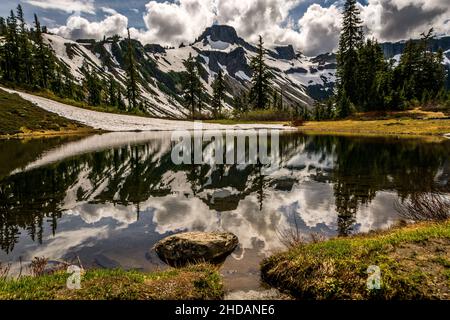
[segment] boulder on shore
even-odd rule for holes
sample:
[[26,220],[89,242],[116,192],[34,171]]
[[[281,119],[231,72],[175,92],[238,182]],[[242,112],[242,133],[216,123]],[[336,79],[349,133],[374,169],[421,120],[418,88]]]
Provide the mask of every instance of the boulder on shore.
[[232,253],[239,243],[237,236],[228,232],[213,232],[209,233],[201,232],[188,232],[170,236],[158,242],[154,248],[161,260],[172,266],[177,267],[185,266],[187,264],[193,264],[203,262],[215,263],[215,264],[223,262],[228,255]]

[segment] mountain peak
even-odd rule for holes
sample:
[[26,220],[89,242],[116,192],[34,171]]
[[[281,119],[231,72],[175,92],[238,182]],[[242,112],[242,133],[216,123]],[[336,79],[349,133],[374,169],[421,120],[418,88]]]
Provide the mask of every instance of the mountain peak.
[[232,26],[224,25],[214,25],[207,28],[199,38],[199,42],[201,41],[210,40],[215,42],[219,41],[228,43],[233,44],[239,44],[242,40],[237,34],[236,30]]
[[297,55],[292,45],[288,45],[286,46],[279,46],[275,47],[275,51],[277,52],[278,56],[278,58],[286,60],[292,60],[296,58],[297,56]]

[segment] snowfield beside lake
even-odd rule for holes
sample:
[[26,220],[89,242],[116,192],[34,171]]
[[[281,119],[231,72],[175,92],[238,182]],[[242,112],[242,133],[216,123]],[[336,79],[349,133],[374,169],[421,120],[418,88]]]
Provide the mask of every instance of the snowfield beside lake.
[[[10,93],[17,93],[24,99],[33,103],[45,110],[57,114],[62,117],[78,122],[96,129],[113,132],[146,131],[162,131],[185,130],[194,130],[194,123],[191,121],[168,120],[127,115],[99,112],[72,106],[34,95],[0,87],[1,89]],[[291,130],[295,128],[283,125],[257,124],[250,124],[228,125],[203,123],[202,125],[204,130],[213,130],[236,129],[242,130],[257,129],[268,129]]]

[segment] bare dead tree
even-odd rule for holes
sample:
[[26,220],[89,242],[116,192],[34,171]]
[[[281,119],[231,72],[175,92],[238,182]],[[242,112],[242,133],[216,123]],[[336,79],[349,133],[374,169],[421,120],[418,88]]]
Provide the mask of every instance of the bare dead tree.
[[397,201],[395,204],[395,208],[401,217],[409,220],[418,221],[443,221],[450,218],[450,195],[442,192],[427,192],[425,193],[415,193],[410,196],[410,198],[403,202]]
[[11,264],[3,264],[1,261],[0,264],[0,279],[2,280],[6,279],[9,273],[11,266]]
[[39,276],[43,275],[49,259],[44,257],[35,257],[32,261],[30,265],[30,269],[31,273],[35,276]]
[[296,213],[292,213],[293,221],[294,223],[282,229],[277,229],[277,235],[281,243],[287,248],[291,248],[309,243],[315,243],[323,241],[324,237],[320,235],[315,233],[307,235],[302,232],[299,224],[298,217]]

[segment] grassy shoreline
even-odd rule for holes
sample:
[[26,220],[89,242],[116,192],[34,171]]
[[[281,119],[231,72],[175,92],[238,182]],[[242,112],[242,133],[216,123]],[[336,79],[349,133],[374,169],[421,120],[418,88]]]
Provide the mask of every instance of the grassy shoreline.
[[441,136],[450,133],[450,119],[438,119],[428,120],[408,119],[398,120],[392,119],[390,120],[374,120],[370,121],[356,120],[329,121],[325,122],[306,122],[303,126],[298,127],[299,131],[309,134],[327,134],[357,136],[405,136],[412,137],[435,136]]
[[[355,299],[359,300],[374,299],[392,300],[403,299],[450,299],[450,221],[439,223],[421,223],[393,229],[389,231],[355,236],[347,238],[337,238],[322,242],[296,245],[286,252],[276,254],[264,260],[261,264],[262,279],[269,284],[300,299]],[[381,272],[381,290],[367,290],[368,267],[372,265],[380,266]]]
[[[430,137],[437,138],[435,137],[443,138],[444,135],[450,133],[450,118],[445,113],[441,112],[424,111],[419,109],[399,112],[391,112],[379,114],[375,113],[365,113],[357,114],[348,119],[341,120],[319,121],[307,121],[295,127],[302,133],[316,135],[336,135],[345,136],[378,137],[384,136],[418,138]],[[221,120],[210,120],[205,122],[227,125],[242,124],[253,124],[259,121],[225,119]],[[293,124],[287,121],[267,121],[258,123],[285,125],[288,126]]]
[[[444,222],[420,223],[394,228],[390,230],[305,244],[301,243],[284,252],[272,255],[261,262],[261,277],[264,282],[278,289],[287,296],[299,299],[316,300],[368,300],[372,299],[393,300],[426,300],[435,299],[450,300],[450,221]],[[138,271],[110,270],[105,269],[87,270],[82,277],[82,290],[70,290],[66,288],[67,273],[63,270],[49,275],[31,276],[24,276],[17,279],[0,279],[0,300],[181,300],[220,300],[224,298],[223,280],[217,266],[202,264],[178,269],[147,273]],[[381,267],[381,290],[367,290],[368,267],[373,265]]]
[[99,131],[77,122],[66,119],[37,107],[30,102],[22,98],[16,94],[10,94],[0,89],[0,139],[39,137],[62,135],[87,134]]
[[0,140],[17,139],[31,139],[56,137],[65,136],[84,136],[95,133],[101,133],[105,131],[87,128],[81,128],[79,129],[70,130],[54,131],[31,131],[23,133],[0,135]]
[[170,269],[166,271],[147,273],[136,271],[112,270],[102,269],[86,271],[81,277],[81,290],[71,290],[67,288],[66,282],[69,275],[63,270],[50,275],[32,276],[25,276],[18,279],[0,279],[0,300],[180,300],[217,300],[223,298],[224,292],[222,280],[216,268],[210,265],[203,264],[179,269]]

